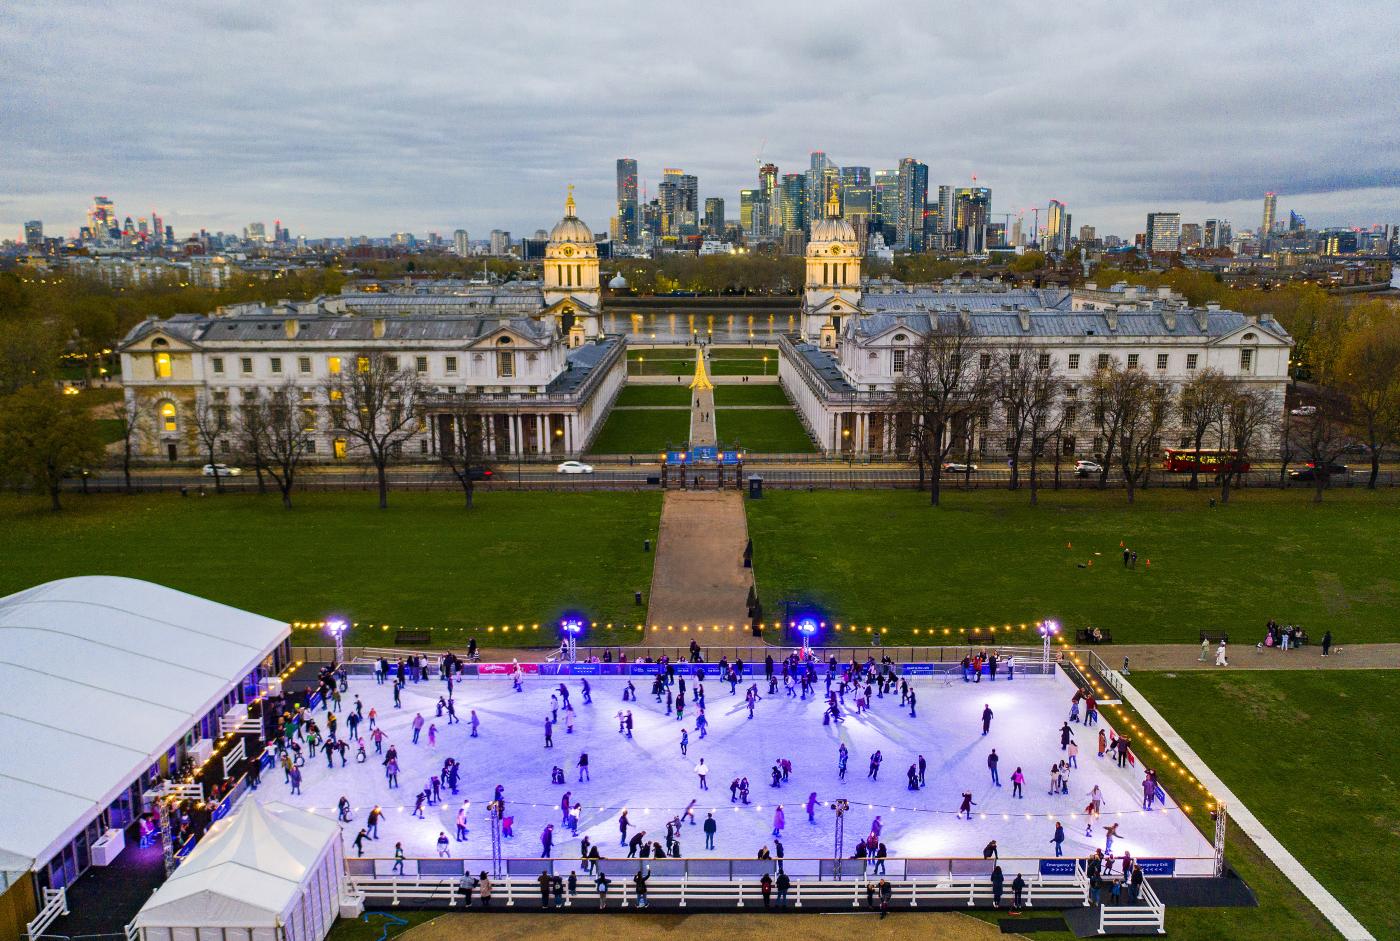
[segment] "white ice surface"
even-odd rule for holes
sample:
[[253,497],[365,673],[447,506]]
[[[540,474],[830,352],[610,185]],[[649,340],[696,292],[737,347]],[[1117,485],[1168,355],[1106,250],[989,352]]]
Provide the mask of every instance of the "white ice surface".
[[[853,806],[846,825],[847,856],[878,814],[890,856],[975,858],[995,838],[1002,857],[1053,856],[1051,814],[1066,818],[1065,856],[1085,855],[1103,846],[1102,825],[1121,823],[1113,854],[1128,850],[1136,857],[1210,857],[1211,845],[1176,807],[1172,774],[1162,776],[1170,810],[1141,813],[1141,768],[1122,768],[1096,756],[1097,730],[1072,723],[1080,752],[1067,797],[1047,794],[1050,766],[1062,757],[1058,730],[1067,717],[1074,683],[1059,675],[974,684],[923,677],[910,679],[918,695],[918,717],[911,720],[896,695],[874,700],[872,712],[823,727],[819,701],[767,696],[764,678],[754,676],[764,697],[749,721],[740,685],[738,696],[712,677],[705,682],[709,734],[701,741],[694,728],[695,709],[688,700],[689,756],[679,754],[680,724],[649,696],[651,677],[634,677],[639,701],[621,703],[624,678],[590,677],[593,704],[583,706],[580,678],[565,678],[576,713],[574,735],[556,725],[553,749],[543,748],[543,721],[561,677],[529,677],[518,694],[507,677],[459,679],[454,695],[461,724],[449,725],[434,716],[443,681],[407,685],[401,710],[393,709],[390,686],[352,677],[343,710],[362,697],[366,716],[373,705],[399,754],[401,788],[390,790],[364,724],[369,761],[328,770],[322,757],[306,761],[301,797],[291,796],[278,767],[265,772],[258,800],[287,802],[333,818],[340,795],[354,806],[354,824],[345,824],[347,852],[370,807],[377,803],[388,813],[367,856],[392,856],[394,841],[402,841],[408,856],[435,856],[439,831],[448,833],[453,857],[490,858],[485,808],[497,783],[503,785],[516,836],[504,846],[506,856],[539,857],[541,829],[554,823],[554,857],[576,858],[578,842],[561,823],[559,801],[565,790],[584,805],[579,837],[588,834],[606,856],[620,856],[617,817],[626,806],[633,827],[664,843],[665,822],[697,797],[697,820],[714,808],[718,822],[717,849],[707,853],[700,827],[684,827],[681,855],[752,858],[761,846],[772,844],[773,807],[783,804],[787,825],[782,837],[787,857],[832,855],[833,815],[823,807],[810,825],[803,807],[810,791],[825,803],[844,796]],[[414,796],[450,755],[462,763],[461,793],[426,811],[426,821],[411,817]],[[1091,838],[1084,835],[1087,794],[1096,783],[1104,790],[1104,815]],[[437,746],[411,744],[411,720],[418,711],[438,727]],[[928,761],[926,788],[908,791],[905,771],[921,752]],[[728,783],[743,774],[751,780],[750,806],[731,804]],[[770,768],[779,756],[793,761],[792,778],[780,788],[770,788]],[[469,839],[455,841],[456,809],[469,797]],[[971,822],[954,817],[963,790],[972,791],[976,805]],[[617,712],[632,708],[636,730],[631,741],[618,733]],[[999,751],[1002,788],[993,787],[985,761],[992,747]],[[837,747],[843,740],[851,751],[847,779],[837,780]],[[1024,799],[1012,799],[1011,776],[1018,764],[1027,776]],[[710,767],[709,792],[700,792],[693,768],[702,756]],[[590,756],[591,781],[578,784],[575,763],[583,750]],[[868,757],[878,747],[884,758],[878,781],[867,780]],[[980,718],[984,703],[996,713],[989,736],[981,736]],[[467,720],[473,708],[481,719],[480,738],[470,739]],[[550,770],[556,763],[566,771],[566,785],[550,785]],[[694,678],[687,678],[687,699],[693,697]]]

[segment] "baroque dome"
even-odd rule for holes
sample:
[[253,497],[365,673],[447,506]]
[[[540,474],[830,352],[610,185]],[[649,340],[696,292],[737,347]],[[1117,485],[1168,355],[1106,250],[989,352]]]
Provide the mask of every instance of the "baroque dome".
[[857,238],[854,228],[849,222],[842,218],[826,218],[813,222],[810,242],[856,242]]
[[594,241],[593,234],[586,224],[576,216],[576,206],[572,192],[573,188],[570,184],[568,197],[566,201],[566,215],[551,230],[549,238],[550,243],[557,244],[567,242],[579,243],[590,246]]

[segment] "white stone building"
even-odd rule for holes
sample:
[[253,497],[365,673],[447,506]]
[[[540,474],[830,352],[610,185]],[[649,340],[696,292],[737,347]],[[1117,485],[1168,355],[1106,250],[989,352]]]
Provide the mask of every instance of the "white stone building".
[[179,315],[166,320],[148,319],[135,327],[119,345],[127,399],[138,407],[138,454],[152,460],[197,460],[206,457],[194,425],[197,410],[205,406],[226,411],[230,431],[216,450],[233,455],[238,451],[237,406],[248,397],[290,382],[299,388],[311,417],[312,458],[331,461],[354,456],[352,439],[334,426],[325,390],[326,381],[377,351],[390,358],[390,367],[414,372],[429,393],[424,421],[404,446],[404,457],[433,456],[454,433],[451,414],[432,412],[433,392],[443,401],[463,393],[473,395],[483,416],[485,449],[495,457],[581,454],[595,434],[625,380],[624,340],[601,336],[597,252],[589,228],[574,216],[571,197],[566,217],[554,229],[548,246],[543,287],[472,289],[460,295],[379,293],[343,295],[272,306],[240,305],[212,315]]

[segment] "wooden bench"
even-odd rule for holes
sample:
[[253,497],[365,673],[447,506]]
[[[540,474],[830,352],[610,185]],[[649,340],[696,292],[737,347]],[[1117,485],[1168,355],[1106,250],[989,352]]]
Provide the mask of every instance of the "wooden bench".
[[1213,644],[1222,641],[1228,642],[1228,633],[1220,631],[1212,631],[1200,630],[1199,635],[1201,641],[1207,641]]
[[432,630],[400,630],[395,633],[395,645],[427,646],[432,644]]
[[1108,644],[1113,642],[1111,628],[1099,628],[1099,639],[1095,639],[1092,633],[1092,629],[1081,628],[1076,630],[1076,642],[1090,644]]

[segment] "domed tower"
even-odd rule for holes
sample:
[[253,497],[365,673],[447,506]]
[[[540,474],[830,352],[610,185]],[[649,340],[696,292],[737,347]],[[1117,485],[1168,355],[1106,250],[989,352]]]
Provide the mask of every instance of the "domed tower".
[[833,347],[844,319],[859,313],[861,298],[861,269],[862,259],[859,241],[853,226],[841,217],[838,196],[833,189],[826,208],[826,217],[813,223],[806,251],[806,269],[802,324],[803,338],[810,340],[818,340],[823,347]]
[[585,339],[601,336],[599,263],[597,249],[592,232],[576,215],[576,205],[570,184],[566,205],[566,215],[551,230],[544,258],[544,284],[545,314],[557,318],[562,333],[569,337],[571,347]]

